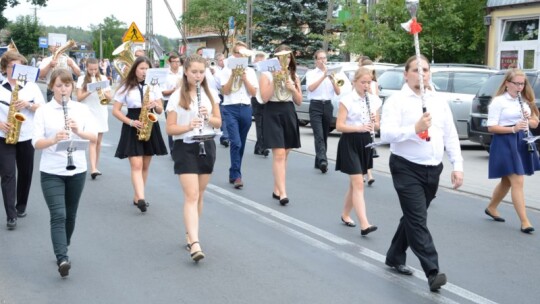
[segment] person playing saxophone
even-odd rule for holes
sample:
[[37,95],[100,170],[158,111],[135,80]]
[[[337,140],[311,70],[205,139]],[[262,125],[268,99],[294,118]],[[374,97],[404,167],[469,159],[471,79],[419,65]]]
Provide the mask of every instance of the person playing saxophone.
[[[131,179],[134,190],[133,204],[142,212],[146,212],[148,204],[145,197],[145,186],[147,181],[151,160],[153,155],[167,155],[167,148],[162,137],[160,127],[158,123],[153,123],[148,135],[150,136],[148,141],[139,140],[137,131],[143,129],[144,124],[140,119],[140,114],[144,105],[149,112],[153,111],[157,114],[163,113],[162,96],[161,90],[157,87],[153,89],[150,83],[145,83],[146,71],[153,66],[150,61],[145,55],[137,58],[131,67],[126,77],[121,81],[119,89],[115,92],[112,114],[123,123],[121,134],[115,156],[121,159],[128,158],[131,170]],[[128,107],[127,115],[122,112],[122,108],[124,105]],[[148,99],[145,103],[144,95],[148,95]]]
[[[248,133],[252,123],[252,118],[251,97],[256,96],[258,85],[257,77],[255,72],[252,68],[248,67],[244,69],[232,69],[225,67],[218,75],[219,81],[222,85],[222,92],[224,97],[223,106],[223,118],[227,131],[230,144],[230,159],[231,165],[229,169],[229,182],[233,185],[235,189],[241,189],[244,185],[242,178],[241,167]],[[237,58],[244,57],[243,53],[247,51],[247,45],[242,42],[237,42],[233,48],[233,57]]]
[[98,138],[96,143],[90,145],[89,150],[90,167],[91,178],[93,179],[102,174],[98,169],[98,165],[103,134],[109,130],[108,123],[108,107],[106,106],[111,99],[111,91],[109,86],[93,92],[87,92],[87,84],[94,82],[107,81],[107,77],[103,75],[99,72],[99,64],[97,59],[93,58],[89,58],[87,61],[87,66],[86,73],[79,77],[76,85],[77,91],[77,100],[87,105],[92,115],[96,122],[98,134]]
[[[0,60],[0,69],[5,77],[0,88],[0,155],[2,155],[0,163],[0,175],[7,219],[7,228],[11,230],[16,228],[18,218],[22,218],[26,216],[27,205],[32,179],[34,163],[34,149],[31,143],[31,138],[34,125],[34,113],[39,106],[45,103],[41,90],[35,83],[31,82],[24,84],[17,83],[17,79],[12,78],[13,69],[15,64],[22,65],[27,63],[26,58],[17,52],[7,51]],[[16,111],[24,115],[26,119],[21,125],[18,138],[15,144],[6,144],[6,139],[13,126],[8,123],[9,119],[8,115],[10,106],[14,106]],[[12,93],[18,85],[18,94]],[[13,95],[18,95],[17,101],[12,99]]]

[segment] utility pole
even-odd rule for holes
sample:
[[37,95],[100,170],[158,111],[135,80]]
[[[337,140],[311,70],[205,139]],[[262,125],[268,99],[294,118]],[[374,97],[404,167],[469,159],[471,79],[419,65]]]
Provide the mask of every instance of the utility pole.
[[327,52],[328,52],[328,39],[330,34],[331,26],[331,22],[334,4],[334,0],[329,0],[328,3],[327,13],[326,22],[324,33],[324,38],[323,45],[322,49]]
[[253,27],[253,23],[252,19],[253,13],[253,0],[247,0],[247,5],[246,32],[246,42],[248,49],[252,49],[252,45]]
[[152,0],[147,0],[146,3],[146,26],[145,41],[146,39],[145,45],[147,56],[151,59],[153,59],[153,19],[152,4]]
[[103,52],[102,35],[102,26],[100,24],[100,31],[99,48],[99,58],[102,59],[103,59]]

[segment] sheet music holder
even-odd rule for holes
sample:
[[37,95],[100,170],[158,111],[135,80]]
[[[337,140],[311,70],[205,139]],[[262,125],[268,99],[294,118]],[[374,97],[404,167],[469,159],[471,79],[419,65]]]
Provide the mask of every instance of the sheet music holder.
[[48,45],[53,46],[61,46],[66,44],[67,42],[67,36],[66,34],[50,33],[48,35]]
[[192,133],[183,138],[184,143],[195,143],[204,141],[213,140],[216,136],[220,136],[222,133],[221,131],[215,132],[217,131],[211,130],[212,131],[206,130],[201,133],[200,134],[198,129],[195,129],[190,132]]
[[240,68],[244,68],[244,69],[248,67],[248,58],[244,57],[238,58],[232,57],[227,59],[227,67],[231,69]]
[[522,139],[522,140],[526,142],[528,144],[534,143],[536,141],[540,138],[540,136],[529,136]]
[[215,49],[213,48],[203,48],[202,51],[202,57],[206,59],[214,59],[215,55]]
[[266,60],[256,63],[256,67],[258,71],[263,72],[268,72],[279,71],[281,70],[281,66],[278,59],[276,58],[273,58]]
[[153,68],[147,70],[145,80],[145,84],[150,85],[151,85],[154,80],[155,83],[156,81],[158,86],[165,86],[169,69],[167,68]]
[[71,148],[71,153],[79,150],[85,150],[88,148],[89,144],[89,140],[83,139],[68,139],[70,140],[66,140],[60,141],[58,142],[56,148],[55,152],[67,152],[69,148],[70,150]]
[[371,143],[366,145],[365,147],[368,148],[375,148],[383,145],[387,145],[389,143],[379,142],[373,142]]
[[342,66],[340,65],[329,65],[331,66],[327,66],[327,76],[329,76],[333,74],[339,74],[341,72],[342,68]]
[[94,92],[98,89],[104,89],[109,87],[109,83],[110,82],[107,80],[102,81],[89,83],[87,85],[87,91],[90,92]]
[[19,79],[19,75],[20,76],[27,82],[36,82],[40,73],[40,71],[38,68],[30,66],[17,64],[14,64],[11,77],[13,78],[11,79]]

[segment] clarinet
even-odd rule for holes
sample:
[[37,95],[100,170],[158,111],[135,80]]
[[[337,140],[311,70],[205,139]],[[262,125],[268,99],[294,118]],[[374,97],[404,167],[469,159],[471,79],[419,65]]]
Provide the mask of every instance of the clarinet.
[[[65,130],[68,131],[70,138],[71,136],[71,129],[68,123],[68,116],[67,103],[66,96],[62,94],[62,107],[64,116],[65,126]],[[66,170],[70,171],[76,169],[76,167],[74,164],[72,153],[73,151],[70,145],[67,150],[67,161]]]
[[[204,117],[203,116],[200,112],[201,102],[200,83],[198,80],[196,83],[197,104],[197,113],[198,117],[204,121]],[[206,152],[204,142],[203,140],[199,141],[199,157],[201,158],[205,158],[206,156]],[[204,123],[202,123],[200,128],[199,129],[199,135],[203,133]]]
[[[522,117],[523,120],[525,120],[525,111],[523,102],[521,96],[521,92],[518,91],[517,95],[518,101],[520,105]],[[533,143],[528,143],[528,151],[530,152],[534,152],[534,148]],[[529,126],[528,128],[524,131],[525,135],[526,138],[530,136]]]
[[[375,124],[375,120],[372,120],[371,117],[370,102],[369,100],[367,90],[365,93],[365,99],[369,117],[370,120],[373,125],[373,127],[370,133],[371,135],[372,141],[374,144],[375,140],[375,129],[374,131]],[[373,153],[372,157],[374,158],[378,158],[379,156],[375,147],[373,145],[372,148],[371,146]]]

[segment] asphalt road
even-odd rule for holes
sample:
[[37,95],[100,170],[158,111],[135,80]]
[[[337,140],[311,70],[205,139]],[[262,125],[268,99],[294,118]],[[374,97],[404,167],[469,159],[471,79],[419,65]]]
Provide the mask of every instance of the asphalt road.
[[[376,160],[375,184],[365,190],[369,220],[380,229],[366,237],[361,237],[359,229],[344,226],[339,219],[348,182],[347,175],[331,170],[325,175],[313,169],[313,157],[309,151],[312,140],[309,128],[302,128],[303,148],[290,154],[286,183],[291,204],[284,208],[271,198],[272,186],[271,159],[253,155],[253,141],[248,142],[243,168],[244,190],[235,190],[228,182],[228,149],[219,146],[215,171],[207,191],[201,226],[201,243],[207,257],[198,264],[193,263],[184,249],[184,232],[182,214],[182,192],[169,156],[154,157],[147,187],[147,198],[151,205],[145,215],[131,205],[132,193],[128,162],[113,157],[121,123],[110,117],[111,131],[105,135],[100,168],[104,175],[93,181],[88,176],[79,211],[77,225],[69,252],[73,266],[68,279],[60,279],[50,241],[48,210],[42,197],[37,169],[31,193],[28,216],[19,220],[17,229],[11,232],[0,226],[0,304],[36,303],[389,303],[534,303],[540,297],[538,263],[540,248],[537,235],[519,233],[519,222],[511,204],[503,204],[500,211],[507,219],[506,223],[496,223],[482,214],[488,199],[482,195],[450,190],[443,185],[430,209],[429,226],[439,253],[441,271],[447,274],[449,282],[439,293],[431,293],[416,257],[410,251],[407,263],[416,270],[413,277],[403,277],[384,266],[384,257],[401,214],[390,176],[384,169],[387,164],[385,148],[380,149],[381,158]],[[485,173],[466,170],[476,170],[472,163],[487,161],[487,153],[480,150],[466,150],[465,183],[477,188],[483,187]],[[532,223],[540,223],[540,213],[530,208],[529,213]],[[337,141],[338,135],[332,135],[331,142]],[[336,152],[331,143],[330,154]]]

